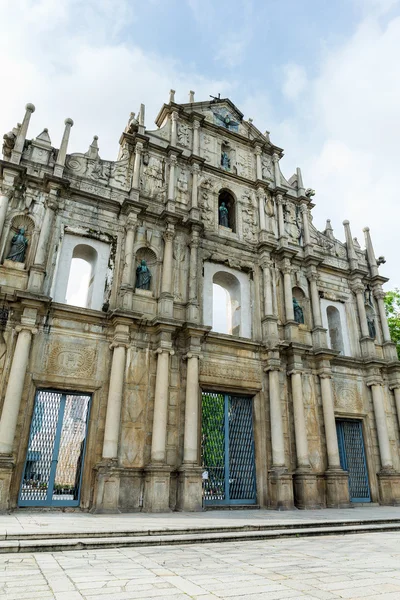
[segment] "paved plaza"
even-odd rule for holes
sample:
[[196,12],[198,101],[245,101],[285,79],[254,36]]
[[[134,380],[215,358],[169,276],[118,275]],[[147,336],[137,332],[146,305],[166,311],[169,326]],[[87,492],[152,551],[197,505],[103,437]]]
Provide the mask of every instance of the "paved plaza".
[[363,598],[385,600],[400,600],[400,533],[374,533],[370,534],[201,545],[132,548],[92,551],[0,555],[0,596],[6,600],[109,600],[167,599],[180,600],[216,600],[220,599],[281,600],[288,599],[319,600]]

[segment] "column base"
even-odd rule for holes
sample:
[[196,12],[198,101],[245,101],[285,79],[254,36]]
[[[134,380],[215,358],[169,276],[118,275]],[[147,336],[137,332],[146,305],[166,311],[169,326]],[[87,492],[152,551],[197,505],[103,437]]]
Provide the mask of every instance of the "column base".
[[293,475],[294,489],[294,496],[295,506],[299,509],[321,509],[323,506],[318,488],[318,480],[316,474],[311,472],[311,470],[302,470],[298,469]]
[[279,341],[279,338],[277,322],[278,320],[276,316],[272,315],[266,315],[262,320],[262,336],[264,341],[266,342],[267,346],[272,348],[276,346]]
[[400,473],[395,471],[383,470],[378,474],[379,489],[380,493],[380,504],[384,505],[395,506],[400,506]]
[[36,293],[41,293],[42,291],[45,275],[45,270],[43,266],[39,265],[33,265],[30,270],[29,274],[28,287],[28,291]]
[[327,508],[345,508],[351,506],[349,496],[348,477],[348,473],[339,468],[337,469],[329,469],[325,472],[326,488],[326,497],[327,499],[326,504]]
[[363,357],[375,357],[376,355],[375,343],[373,339],[368,337],[364,337],[360,339],[361,350]]
[[388,360],[393,361],[398,359],[396,346],[393,342],[389,341],[388,342],[384,342],[382,345],[385,359]]
[[199,321],[199,308],[198,303],[190,302],[189,302],[187,306],[187,321],[190,323],[198,323]]
[[197,512],[202,510],[202,474],[203,470],[201,467],[188,465],[182,465],[178,474],[178,489],[177,508],[179,511],[192,512]]
[[162,293],[159,300],[159,313],[161,316],[168,317],[173,317],[173,296],[170,294]]
[[293,475],[285,469],[276,468],[271,471],[269,475],[270,487],[270,496],[269,507],[278,510],[290,510],[294,508],[293,487]]
[[133,286],[121,285],[120,290],[121,296],[121,300],[122,308],[125,310],[132,310],[133,294]]
[[117,465],[117,461],[112,461],[101,463],[96,467],[97,472],[96,477],[94,493],[94,499],[93,506],[91,510],[92,513],[120,513],[119,504],[120,478],[120,474]]
[[15,464],[14,463],[12,455],[0,454],[0,511],[2,512],[7,510],[11,508],[10,503],[10,490],[11,482]]
[[148,512],[170,512],[170,503],[169,499],[170,493],[170,480],[171,468],[163,465],[151,465],[145,469],[144,499],[143,506],[143,511]]
[[315,327],[312,331],[312,339],[314,348],[326,348],[328,347],[327,342],[327,332],[325,328],[321,327]]

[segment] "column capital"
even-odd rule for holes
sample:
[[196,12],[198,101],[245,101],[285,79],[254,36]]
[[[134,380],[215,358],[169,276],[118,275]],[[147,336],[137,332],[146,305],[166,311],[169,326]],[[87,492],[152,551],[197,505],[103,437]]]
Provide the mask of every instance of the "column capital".
[[117,339],[115,339],[109,346],[110,349],[112,350],[116,348],[122,347],[126,349],[127,348],[131,345],[130,344],[129,340]]
[[302,201],[300,205],[300,210],[302,214],[308,214],[309,210],[308,204],[304,201]]
[[201,168],[199,164],[195,162],[193,162],[189,170],[193,174],[198,174],[201,172]]
[[376,299],[384,299],[386,294],[385,292],[380,285],[378,286],[373,288],[373,294]]
[[295,375],[303,375],[305,370],[297,368],[294,368],[286,372],[288,376]]
[[200,353],[191,351],[186,354],[182,356],[182,360],[187,360],[192,358],[196,358],[199,360],[203,360],[204,356]]
[[167,163],[171,166],[175,166],[177,164],[178,160],[177,155],[173,154],[170,154],[167,160]]
[[255,153],[257,156],[261,156],[262,152],[262,150],[261,146],[257,145],[255,147]]
[[279,161],[279,156],[275,151],[272,156],[272,160],[274,163],[278,163]]
[[376,376],[370,376],[372,377],[368,377],[366,381],[366,385],[369,387],[376,386],[383,386],[383,380]]
[[319,281],[320,277],[320,275],[316,270],[312,270],[310,269],[306,274],[307,278],[311,281],[315,281],[316,283]]
[[198,119],[194,119],[193,122],[193,129],[197,129],[196,130],[200,128],[200,124],[201,125],[199,120]]
[[15,329],[16,333],[20,333],[22,331],[27,331],[34,335],[38,333],[38,328],[34,326],[30,326],[26,324],[19,324],[15,326]]
[[397,380],[389,383],[389,388],[390,390],[399,389],[400,387],[400,381],[398,380]]
[[361,281],[356,281],[350,284],[350,289],[356,294],[361,293],[363,294],[365,290],[365,286],[363,285]]
[[276,197],[276,201],[278,205],[282,205],[283,206],[285,204],[284,197],[281,193],[277,193],[275,197]]
[[317,372],[320,379],[332,379],[332,374],[331,370],[327,368],[323,368]]
[[135,229],[137,225],[137,214],[134,212],[130,212],[127,217],[125,225],[125,229],[126,231]]
[[172,356],[175,354],[175,351],[169,348],[159,347],[155,350],[154,349],[154,354],[159,355],[163,353],[166,353]]
[[164,231],[163,236],[164,241],[172,243],[174,239],[175,235],[175,232],[173,228],[173,225],[171,225],[172,229],[170,229],[170,224],[169,224],[167,229]]
[[142,152],[144,148],[144,144],[140,141],[137,141],[135,147],[135,153],[140,155]]
[[172,111],[171,116],[172,121],[176,122],[178,120],[179,116],[179,115],[178,111]]
[[287,274],[291,275],[293,268],[292,270],[292,266],[290,262],[290,259],[284,259],[281,266],[281,269],[284,274]]

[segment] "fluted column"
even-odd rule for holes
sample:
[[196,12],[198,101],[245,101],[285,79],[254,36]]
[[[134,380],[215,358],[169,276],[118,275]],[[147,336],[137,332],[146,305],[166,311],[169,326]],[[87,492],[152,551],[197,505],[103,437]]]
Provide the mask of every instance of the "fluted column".
[[52,232],[54,219],[58,206],[58,188],[51,188],[46,204],[46,208],[40,232],[39,239],[35,255],[34,263],[30,271],[28,285],[28,289],[38,293],[42,292],[43,284],[45,276],[45,270],[48,254],[48,250],[49,240]]
[[125,229],[126,233],[125,243],[124,266],[122,276],[121,287],[126,289],[123,298],[123,307],[129,310],[132,308],[132,296],[135,283],[134,278],[134,259],[133,252],[137,222],[137,216],[130,214],[127,220]]
[[35,106],[29,102],[25,108],[26,110],[24,118],[21,126],[18,132],[17,138],[16,138],[13,150],[11,155],[10,162],[14,164],[19,164],[20,162],[23,151],[28,128],[30,119],[32,114],[35,110]]
[[18,325],[15,329],[18,335],[13,357],[4,401],[0,423],[0,454],[12,454],[15,433],[20,407],[31,345],[33,334],[38,333],[36,328],[24,325]]
[[193,208],[197,209],[198,207],[198,181],[200,170],[200,169],[199,165],[195,163],[196,164],[193,164],[191,169],[192,173],[192,182],[191,205],[192,210]]
[[200,138],[199,133],[200,127],[200,123],[196,118],[193,122],[193,149],[192,151],[194,155],[199,156],[200,154],[200,145],[199,140]]
[[265,199],[265,194],[263,188],[259,188],[257,192],[258,201],[259,215],[260,228],[262,231],[267,229],[266,228],[265,209],[264,207]]
[[310,233],[309,222],[309,215],[308,206],[304,203],[301,204],[301,209],[303,224],[303,245],[308,247],[311,243]]
[[274,168],[275,186],[280,187],[281,183],[281,178],[279,166],[279,157],[277,153],[273,153],[272,159]]
[[381,464],[383,470],[393,470],[393,461],[392,457],[385,410],[384,401],[384,397],[382,383],[378,381],[367,383],[371,388],[373,404],[375,416],[377,431]]
[[168,200],[170,201],[174,201],[175,199],[175,170],[177,162],[177,158],[175,155],[171,155],[169,161],[170,166],[169,169],[168,195]]
[[383,337],[384,342],[390,342],[391,340],[390,332],[387,318],[386,314],[384,301],[385,293],[380,286],[374,288],[373,292],[377,303],[378,309],[381,325]]
[[164,234],[164,252],[162,274],[161,289],[161,293],[168,294],[172,294],[172,285],[173,263],[173,248],[174,232],[174,228],[172,224],[168,224],[167,229]]
[[328,459],[328,469],[341,469],[335,419],[333,395],[331,375],[327,373],[322,373],[319,375],[320,379],[322,402],[325,433],[326,444]]
[[255,148],[256,160],[256,179],[258,180],[262,180],[262,167],[261,158],[262,150],[260,146],[256,146]]
[[157,358],[156,382],[154,404],[154,413],[151,450],[151,460],[152,464],[159,463],[165,463],[166,457],[166,445],[167,425],[169,390],[169,357],[174,354],[173,350],[160,347],[156,350]]
[[118,446],[120,427],[122,400],[126,359],[126,345],[118,342],[114,342],[111,346],[113,353],[110,379],[108,396],[103,448],[103,459],[117,459],[118,455]]
[[2,191],[0,194],[0,240],[2,235],[8,208],[10,194],[11,194],[12,190],[11,189],[4,192]]
[[289,373],[291,377],[292,391],[293,408],[295,432],[296,448],[297,466],[299,469],[304,468],[310,468],[308,443],[307,438],[307,433],[303,401],[302,378],[301,372],[293,370]]
[[369,337],[369,332],[367,319],[365,307],[364,295],[365,289],[363,285],[359,280],[353,284],[352,289],[356,296],[357,305],[362,337]]
[[288,259],[285,259],[283,267],[284,279],[284,289],[285,307],[285,311],[286,321],[294,321],[293,297],[292,288],[291,269],[290,262]]
[[269,385],[270,407],[270,421],[271,431],[272,453],[273,463],[272,467],[285,467],[285,450],[282,415],[280,395],[279,368],[273,366],[269,371]]
[[277,204],[278,208],[278,227],[279,239],[284,238],[286,238],[286,235],[284,219],[283,208],[284,200],[282,194],[277,194],[276,199]]
[[271,316],[274,314],[273,305],[273,301],[272,280],[271,271],[269,262],[265,261],[262,265],[263,274],[264,292],[264,316]]
[[179,116],[177,111],[173,111],[171,115],[171,135],[170,142],[171,146],[176,146],[177,142],[177,126],[178,118]]
[[140,178],[141,156],[143,149],[143,145],[141,142],[137,142],[135,146],[135,152],[134,169],[132,181],[132,187],[136,189],[139,188]]
[[73,120],[68,117],[65,121],[65,128],[64,132],[58,153],[56,163],[54,169],[54,175],[57,177],[62,177],[63,175],[64,168],[66,156],[71,127],[74,125]]
[[183,463],[198,464],[198,436],[199,414],[199,362],[200,356],[189,352],[186,356],[187,360],[186,398],[185,405],[184,451]]
[[322,327],[322,321],[321,312],[320,301],[317,283],[318,279],[318,273],[315,271],[311,271],[308,275],[310,286],[310,290],[312,310],[314,327]]

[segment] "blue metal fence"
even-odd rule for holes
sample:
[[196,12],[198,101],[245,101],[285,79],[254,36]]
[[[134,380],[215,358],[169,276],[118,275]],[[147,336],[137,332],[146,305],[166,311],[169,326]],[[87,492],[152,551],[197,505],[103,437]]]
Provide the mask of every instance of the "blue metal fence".
[[343,469],[349,472],[349,493],[351,502],[370,502],[371,499],[364,445],[361,421],[355,420],[338,420],[336,423],[338,439],[340,459],[341,465]]

